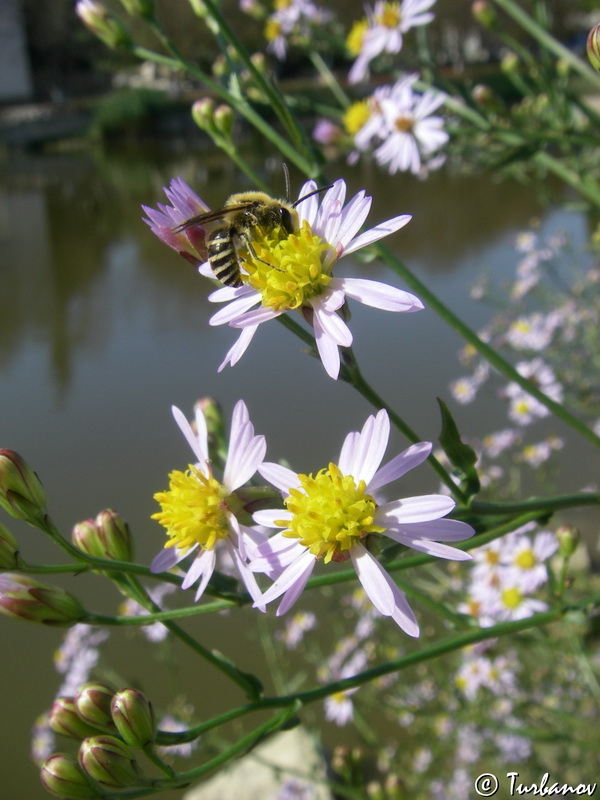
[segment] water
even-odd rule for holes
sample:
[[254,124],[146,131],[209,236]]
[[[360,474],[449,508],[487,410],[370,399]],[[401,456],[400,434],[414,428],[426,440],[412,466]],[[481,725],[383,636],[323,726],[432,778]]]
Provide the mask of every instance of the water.
[[[186,466],[191,456],[168,410],[174,402],[188,413],[198,396],[216,396],[229,416],[236,399],[244,397],[257,431],[267,435],[269,460],[286,458],[296,470],[313,470],[336,458],[346,432],[360,427],[372,409],[346,385],[330,380],[318,362],[303,353],[303,345],[275,322],[263,327],[240,363],[218,375],[216,369],[236,336],[230,329],[207,326],[214,308],[206,301],[207,286],[193,268],[156,240],[140,220],[140,204],[162,202],[161,186],[180,174],[213,206],[246,186],[245,180],[224,167],[217,157],[58,154],[18,158],[5,165],[0,185],[0,445],[19,450],[40,475],[49,494],[51,515],[62,531],[106,507],[116,507],[129,522],[135,535],[138,560],[147,564],[164,541],[159,526],[148,518],[157,509],[152,494],[165,487],[168,471]],[[350,170],[342,163],[329,177],[346,176],[350,195],[362,187],[374,195],[370,224],[400,213],[414,214],[411,223],[387,242],[407,265],[475,329],[485,323],[489,312],[469,298],[469,289],[482,270],[509,279],[515,264],[513,237],[537,216],[545,233],[568,228],[575,243],[587,240],[587,220],[581,213],[542,208],[531,191],[485,178],[461,178],[439,173],[424,183],[407,176],[387,177],[372,169]],[[352,319],[356,354],[366,377],[424,439],[435,440],[440,428],[435,396],[448,400],[465,435],[478,437],[490,430],[490,415],[505,413],[495,396],[478,406],[457,407],[449,397],[448,382],[462,373],[455,357],[462,341],[429,311],[399,316],[353,304]],[[4,619],[0,685],[4,688],[0,751],[11,756],[11,769],[3,772],[6,797],[47,797],[28,758],[30,728],[37,714],[49,706],[59,683],[51,658],[62,637],[59,631],[35,628]],[[168,701],[171,690],[164,667],[146,673],[151,648],[123,636],[108,648],[126,679],[142,685],[157,704]],[[203,639],[246,667],[265,673],[257,647],[240,638],[238,619],[190,621],[190,630],[202,631]],[[597,476],[599,463],[590,446],[558,427],[567,444],[562,454],[561,491],[576,491]],[[65,584],[95,611],[115,613],[114,593],[99,579],[71,579]],[[64,561],[35,530],[4,519],[21,540],[23,556],[32,563]],[[211,672],[192,695],[203,717],[230,704],[217,695],[224,690]],[[402,287],[399,279],[376,262],[365,267],[348,259],[340,263],[339,274],[364,274]],[[402,483],[405,494],[437,491],[437,478],[424,466]],[[185,659],[179,672],[183,688],[188,692],[197,667]],[[284,184],[280,166],[274,162],[270,179],[275,186]],[[594,517],[579,512],[572,517],[591,529]],[[406,444],[399,435],[393,434],[390,455]],[[493,428],[507,425],[505,416]],[[242,629],[251,617],[243,613]]]

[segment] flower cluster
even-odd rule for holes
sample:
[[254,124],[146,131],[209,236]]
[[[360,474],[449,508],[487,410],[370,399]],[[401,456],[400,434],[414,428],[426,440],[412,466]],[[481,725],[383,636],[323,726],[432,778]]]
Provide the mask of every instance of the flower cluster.
[[[380,490],[423,462],[432,450],[429,442],[413,445],[381,467],[390,432],[389,418],[385,410],[368,418],[361,431],[350,432],[345,440],[338,461],[311,475],[297,474],[285,466],[264,461],[266,445],[263,436],[256,436],[245,405],[240,400],[234,409],[228,455],[221,481],[215,477],[209,456],[206,425],[201,412],[197,411],[195,432],[178,409],[172,410],[176,420],[198,459],[186,472],[171,472],[169,490],[155,495],[162,509],[153,516],[167,529],[168,542],[152,563],[154,573],[170,569],[196,551],[195,558],[188,567],[181,587],[185,589],[199,581],[196,599],[201,597],[215,568],[218,551],[225,549],[233,559],[256,608],[264,611],[267,604],[281,597],[277,615],[287,612],[298,599],[318,561],[325,563],[350,561],[371,603],[380,614],[391,617],[408,635],[419,636],[419,626],[406,598],[372,552],[382,535],[400,544],[443,559],[466,560],[471,556],[446,544],[470,538],[474,529],[462,522],[445,518],[455,503],[445,495],[425,495],[386,502],[381,499]],[[242,498],[236,492],[258,472],[282,493],[283,508],[254,512],[255,524],[281,531],[268,539],[260,527],[246,525],[239,520],[246,512]],[[262,593],[253,573],[264,573],[275,581]]]
[[532,595],[548,581],[547,561],[557,552],[558,544],[555,534],[550,531],[537,532],[532,539],[529,535],[535,527],[535,523],[530,523],[505,537],[497,540],[474,551],[470,585],[467,594],[467,599],[459,606],[459,610],[476,618],[481,626],[487,627],[501,621],[521,619],[547,609],[547,603]]
[[309,43],[316,30],[331,18],[331,14],[311,0],[276,0],[275,9],[266,20],[265,27],[265,37],[269,43],[268,49],[280,60],[285,59],[289,42]]

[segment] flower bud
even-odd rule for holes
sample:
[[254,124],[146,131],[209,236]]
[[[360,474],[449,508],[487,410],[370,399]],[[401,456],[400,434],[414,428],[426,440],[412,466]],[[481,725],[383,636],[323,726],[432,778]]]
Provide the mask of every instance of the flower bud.
[[154,19],[154,0],[121,0],[121,4],[130,15],[134,17],[139,17],[145,19]]
[[31,522],[39,519],[46,511],[46,494],[36,474],[17,452],[7,449],[0,449],[0,504],[11,516]]
[[25,575],[12,573],[0,574],[0,613],[20,619],[53,626],[70,625],[83,619],[86,615],[78,600],[61,588],[41,583]]
[[556,530],[556,534],[559,544],[558,553],[565,559],[570,558],[575,552],[579,544],[580,538],[579,530],[574,526],[565,524],[561,526]]
[[587,40],[586,48],[588,59],[595,70],[600,71],[600,22],[590,30]]
[[10,570],[18,568],[18,555],[19,547],[17,539],[14,536],[4,525],[0,524],[0,571],[5,570]]
[[115,693],[111,704],[112,718],[119,733],[127,744],[142,749],[154,742],[156,734],[156,725],[152,705],[142,693],[135,689],[128,688]]
[[192,116],[197,126],[203,130],[210,131],[214,130],[214,101],[209,98],[201,98],[192,104]]
[[234,120],[234,113],[231,107],[226,104],[221,104],[215,109],[214,116],[214,120],[216,128],[223,137],[229,140],[232,136]]
[[57,697],[53,703],[49,713],[49,726],[54,732],[80,741],[87,737],[98,734],[98,729],[84,721],[77,712],[74,699],[69,697]]
[[491,112],[498,113],[505,110],[503,103],[499,97],[488,85],[482,84],[478,84],[472,88],[472,95],[474,102]]
[[500,65],[503,72],[507,74],[514,72],[518,69],[519,63],[519,59],[516,53],[511,51],[506,54],[502,59]]
[[475,20],[484,27],[489,29],[493,28],[497,21],[497,17],[495,11],[486,0],[475,0],[471,6],[471,11]]
[[66,800],[87,800],[102,797],[102,793],[94,788],[93,784],[83,771],[76,760],[69,756],[57,753],[52,755],[43,762],[40,775],[41,781],[44,786],[49,792]]
[[119,739],[113,736],[101,735],[87,738],[83,741],[80,747],[78,756],[80,765],[86,773],[100,784],[104,789],[116,790],[143,782],[140,770],[129,747]]
[[129,32],[117,18],[113,17],[103,3],[96,0],[78,0],[76,7],[76,12],[87,27],[109,47],[114,49],[123,47],[129,48],[132,44]]
[[72,540],[75,545],[88,554],[96,557],[120,561],[131,561],[133,557],[133,542],[128,526],[116,511],[108,509],[99,513],[95,520],[88,519],[75,525],[72,532]]
[[113,733],[115,729],[111,713],[111,702],[115,692],[109,685],[98,681],[91,681],[81,686],[74,700],[76,712],[83,721],[96,728]]

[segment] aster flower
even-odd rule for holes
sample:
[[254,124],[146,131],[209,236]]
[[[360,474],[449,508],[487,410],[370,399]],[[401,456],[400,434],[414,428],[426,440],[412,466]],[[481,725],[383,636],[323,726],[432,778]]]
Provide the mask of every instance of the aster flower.
[[258,556],[251,560],[251,566],[258,571],[277,568],[280,574],[258,601],[265,605],[283,596],[276,615],[284,614],[300,596],[318,560],[343,562],[350,559],[369,599],[382,615],[391,617],[409,636],[419,636],[419,628],[415,617],[403,594],[368,548],[369,537],[383,534],[394,541],[434,556],[467,561],[471,556],[444,543],[463,540],[473,535],[473,529],[463,522],[441,518],[454,508],[454,501],[445,495],[429,495],[379,503],[373,494],[424,461],[431,451],[431,443],[423,442],[411,446],[380,468],[389,437],[390,425],[386,411],[382,410],[375,416],[369,416],[361,432],[351,432],[345,439],[338,462],[312,475],[297,474],[286,467],[266,462],[259,466],[260,474],[283,492],[285,509],[258,511],[253,518],[263,526],[283,529],[257,549]]
[[436,0],[402,0],[402,2],[387,2],[383,0],[377,0],[373,8],[366,7],[366,17],[356,22],[348,36],[346,44],[350,53],[357,57],[348,77],[350,83],[357,83],[368,76],[370,62],[383,53],[399,53],[403,45],[403,35],[412,28],[430,22],[434,15],[428,11]]
[[273,52],[278,59],[283,60],[286,55],[288,42],[291,38],[308,41],[316,26],[322,25],[331,17],[330,13],[321,8],[311,0],[276,0],[274,12],[267,19],[265,27],[265,35],[269,43],[268,49]]
[[[335,277],[331,274],[339,259],[373,243],[403,227],[410,219],[410,215],[400,215],[379,224],[363,233],[359,231],[369,212],[372,198],[361,191],[345,205],[346,183],[340,179],[334,183],[321,200],[315,195],[298,204],[299,232],[289,235],[281,231],[258,231],[252,242],[253,254],[241,252],[243,260],[242,287],[221,287],[209,296],[210,301],[228,303],[209,320],[211,325],[227,324],[241,330],[240,337],[228,353],[219,371],[229,364],[234,365],[242,356],[260,325],[289,311],[299,309],[313,327],[318,351],[327,373],[334,379],[338,377],[340,366],[339,346],[350,347],[353,339],[350,329],[337,313],[348,297],[379,309],[400,312],[412,312],[424,308],[419,299],[410,293],[376,281]],[[302,188],[299,199],[318,189],[314,181],[308,181]],[[199,267],[201,274],[214,278],[208,262]]]
[[173,471],[170,475],[170,489],[154,495],[162,510],[153,515],[167,530],[168,540],[164,549],[152,560],[151,569],[154,573],[169,570],[193,552],[198,551],[183,580],[182,588],[187,589],[199,580],[195,600],[201,597],[215,569],[218,548],[225,548],[233,560],[246,588],[255,601],[261,595],[254,576],[246,564],[247,548],[252,549],[261,538],[257,531],[240,523],[235,515],[242,510],[242,504],[235,494],[255,473],[266,452],[266,444],[263,435],[256,436],[245,403],[240,399],[233,411],[227,458],[221,483],[215,478],[209,457],[206,421],[200,409],[196,407],[194,431],[182,412],[176,407],[172,408],[174,418],[197,458],[197,462],[189,466],[187,472]]

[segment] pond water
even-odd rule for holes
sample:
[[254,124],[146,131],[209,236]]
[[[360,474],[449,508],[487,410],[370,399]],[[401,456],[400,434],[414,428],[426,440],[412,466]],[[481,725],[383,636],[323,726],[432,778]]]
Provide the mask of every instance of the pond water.
[[[168,471],[186,466],[191,457],[169,411],[172,403],[189,413],[197,397],[216,396],[228,416],[237,398],[244,397],[257,432],[267,434],[269,460],[286,458],[295,469],[311,471],[336,458],[346,432],[360,427],[372,409],[346,385],[329,380],[319,362],[303,353],[303,345],[275,322],[263,328],[239,364],[217,375],[216,369],[237,335],[227,327],[208,328],[212,308],[207,301],[207,284],[192,267],[154,238],[141,220],[140,205],[163,201],[161,187],[180,174],[213,206],[247,186],[245,179],[223,165],[218,156],[135,154],[106,156],[74,153],[11,158],[0,179],[0,445],[18,450],[38,472],[49,494],[51,515],[62,531],[107,507],[117,508],[133,528],[139,561],[147,564],[164,542],[160,527],[148,518],[156,509],[152,493],[166,487]],[[342,164],[329,168],[330,177],[345,176],[351,194],[364,187],[374,198],[369,224],[405,212],[414,219],[386,243],[438,295],[476,329],[486,323],[490,310],[470,299],[469,290],[483,270],[501,280],[514,275],[514,237],[537,217],[543,235],[567,230],[575,246],[586,241],[590,232],[583,213],[542,207],[530,190],[484,177],[459,177],[440,172],[424,183],[407,176],[388,177],[368,167],[350,169]],[[448,382],[463,373],[456,356],[461,339],[429,310],[410,315],[395,315],[352,304],[356,354],[366,377],[424,439],[435,441],[440,429],[436,395],[448,400],[465,436],[475,438],[508,425],[505,404],[492,394],[472,406],[458,406],[449,395]],[[11,757],[11,769],[2,773],[6,797],[46,798],[28,756],[30,729],[37,714],[49,706],[60,680],[53,668],[52,654],[62,638],[59,630],[37,629],[2,618],[3,657],[0,661],[0,684],[3,688],[0,752]],[[196,682],[201,697],[211,696],[202,716],[223,707],[220,685],[194,673],[186,661],[171,685],[163,666],[138,672],[134,659],[148,660],[149,650],[123,636],[108,648],[125,678],[143,686],[156,703],[165,702],[172,692]],[[591,447],[562,427],[552,427],[566,441],[557,478],[561,492],[578,490],[598,477],[600,464]],[[262,669],[262,658],[239,637],[239,621],[203,620],[189,625],[205,632],[206,640],[248,669]],[[64,582],[92,609],[112,614],[115,595],[98,579]],[[24,557],[34,563],[62,559],[35,530],[4,520],[20,538]],[[347,259],[340,264],[339,274],[363,274],[402,287],[400,280],[377,261],[365,266]],[[405,478],[404,494],[437,492],[437,478],[425,466]],[[284,184],[279,162],[270,163],[264,177],[275,187]],[[578,513],[572,519],[591,530],[598,517]],[[524,469],[523,490],[543,491]],[[393,434],[389,455],[407,444]]]

